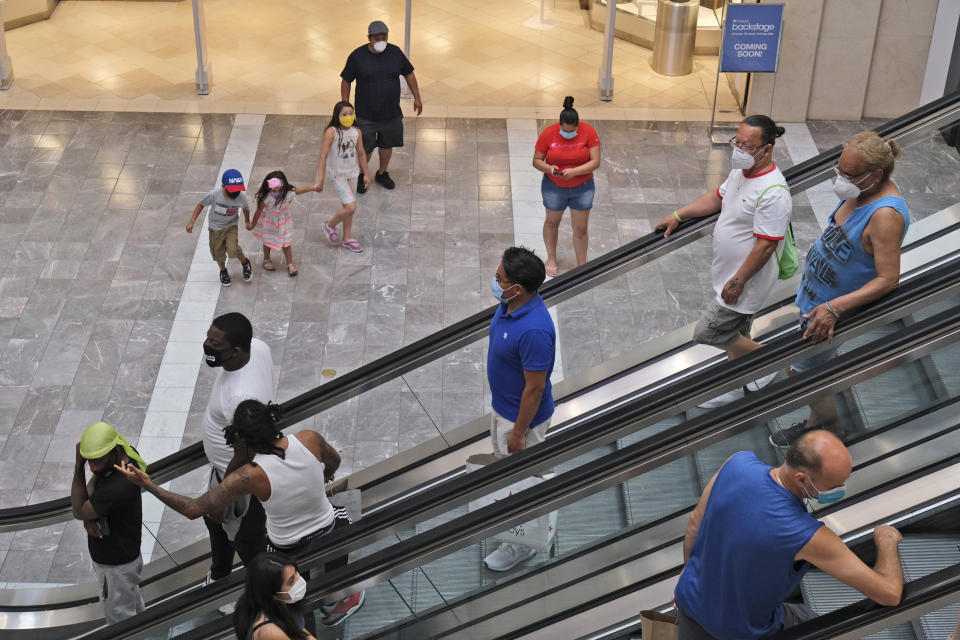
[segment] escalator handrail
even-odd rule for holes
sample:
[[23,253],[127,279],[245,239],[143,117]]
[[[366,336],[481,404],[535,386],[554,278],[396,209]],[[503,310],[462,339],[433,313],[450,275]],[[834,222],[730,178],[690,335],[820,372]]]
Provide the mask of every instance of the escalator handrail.
[[[280,404],[281,428],[293,425],[332,405],[360,394],[457,348],[465,342],[473,339],[487,328],[496,309],[492,307],[352,371],[332,381]],[[666,241],[660,232],[648,234],[551,280],[542,287],[542,298],[550,304],[593,282],[611,270],[660,251],[669,244],[675,246],[682,241],[712,228],[719,213],[686,222]],[[201,442],[186,447],[151,464],[148,470],[160,484],[202,466],[205,459]],[[33,505],[0,509],[0,525],[4,528],[67,515],[70,509],[69,496]],[[886,137],[946,110],[960,107],[960,91],[922,106],[877,128],[879,134]],[[800,184],[823,171],[839,157],[840,147],[836,147],[783,171],[789,185]]]
[[[862,627],[895,617],[899,619],[912,619],[923,614],[912,614],[911,612],[943,598],[955,595],[954,601],[960,601],[960,563],[904,584],[900,603],[894,606],[882,606],[869,599],[861,600],[796,626],[785,629],[773,635],[769,636],[769,640],[820,640],[836,637],[856,630]],[[899,620],[890,625],[900,624]]]
[[[912,325],[886,340],[872,342],[816,368],[745,397],[743,401],[722,407],[569,471],[504,500],[439,525],[329,573],[308,587],[308,596],[311,600],[376,582],[452,550],[479,537],[557,508],[582,491],[601,490],[603,484],[623,481],[624,470],[646,465],[654,467],[691,452],[689,448],[706,446],[735,428],[747,429],[751,417],[828,386],[859,368],[866,368],[881,360],[894,358],[960,328],[960,319],[952,308]],[[319,565],[356,548],[356,539],[372,529],[382,530],[409,518],[411,512],[448,511],[450,503],[462,504],[554,464],[584,441],[595,442],[636,422],[647,404],[671,404],[680,393],[667,388],[645,399],[628,403],[585,422],[575,433],[562,434],[539,445],[536,452],[521,452],[397,504],[390,514],[375,514],[324,538],[325,549],[298,556],[301,564]],[[178,596],[111,629],[116,632],[133,633],[149,630],[169,618],[210,605],[239,588],[243,577],[237,574],[188,596]],[[764,350],[788,353],[796,351],[796,333],[768,345]],[[730,370],[739,366],[735,360],[720,368]],[[960,285],[960,274],[953,273],[952,280]],[[107,638],[94,632],[90,638]]]

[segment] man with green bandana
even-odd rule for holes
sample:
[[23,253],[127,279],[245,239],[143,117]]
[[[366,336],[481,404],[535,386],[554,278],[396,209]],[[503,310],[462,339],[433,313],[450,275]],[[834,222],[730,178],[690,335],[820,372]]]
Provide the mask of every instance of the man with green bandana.
[[[139,588],[140,571],[143,565],[140,552],[142,516],[141,490],[116,471],[115,466],[130,462],[145,470],[148,465],[130,444],[110,425],[103,421],[91,425],[85,430],[76,448],[76,460],[71,492],[72,511],[74,518],[82,520],[88,535],[88,546],[97,578],[100,599],[103,604],[106,623],[113,624],[143,611],[145,607]],[[88,492],[84,468],[87,463],[93,475]]]

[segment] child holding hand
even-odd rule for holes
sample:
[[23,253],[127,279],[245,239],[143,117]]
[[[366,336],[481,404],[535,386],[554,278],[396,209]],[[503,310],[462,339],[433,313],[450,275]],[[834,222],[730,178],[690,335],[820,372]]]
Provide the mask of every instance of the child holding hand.
[[252,221],[248,222],[246,226],[263,244],[263,268],[267,271],[277,270],[271,259],[271,250],[282,251],[287,263],[289,277],[295,277],[299,272],[293,261],[292,252],[292,218],[289,211],[295,195],[299,195],[316,190],[316,185],[298,188],[289,183],[283,171],[273,171],[265,177],[256,195],[257,207]]

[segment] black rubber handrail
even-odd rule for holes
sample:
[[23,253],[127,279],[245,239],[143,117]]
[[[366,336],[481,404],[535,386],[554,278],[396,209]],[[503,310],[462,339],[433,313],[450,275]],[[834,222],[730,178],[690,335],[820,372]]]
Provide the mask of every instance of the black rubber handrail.
[[[473,339],[485,330],[493,316],[495,306],[477,314],[350,372],[332,381],[280,404],[281,427],[291,426],[327,408],[395,378],[453,350]],[[546,301],[563,296],[600,278],[603,274],[632,262],[713,225],[719,213],[684,223],[668,242],[659,232],[651,233],[597,258],[550,281],[542,287],[541,294]],[[69,496],[51,501],[0,510],[0,527],[11,527],[66,515],[70,510]],[[206,461],[201,443],[195,443],[150,465],[148,471],[160,484],[201,466]],[[878,134],[888,136],[948,109],[960,106],[960,91],[924,105],[877,128]],[[840,147],[836,147],[784,171],[788,184],[802,183],[809,177],[822,171],[839,157]]]
[[960,601],[960,563],[904,584],[901,602],[894,606],[882,606],[868,599],[864,599],[811,620],[769,636],[769,640],[825,640],[895,617],[900,617],[913,610],[923,608],[929,604],[953,595],[952,601]]
[[[743,401],[726,406],[566,472],[524,492],[438,526],[358,560],[312,584],[307,592],[312,599],[376,581],[387,572],[404,570],[456,548],[456,544],[495,529],[501,529],[557,507],[559,499],[584,491],[600,490],[623,479],[628,470],[648,463],[652,468],[687,453],[694,440],[705,446],[715,437],[752,416],[782,404],[785,398],[797,398],[830,384],[854,370],[959,330],[960,322],[956,310],[950,309],[902,330],[887,340],[872,342],[821,366],[745,397]],[[686,395],[691,397],[697,393],[686,386],[681,390],[666,388],[583,422],[575,432],[562,433],[538,446],[536,451],[521,452],[396,504],[388,513],[377,513],[325,538],[325,550],[299,556],[300,562],[319,565],[371,541],[366,534],[401,526],[411,519],[428,517],[447,510],[579,454],[583,450],[616,436],[657,408],[672,407]],[[235,574],[198,592],[176,597],[112,628],[111,632],[134,633],[146,631],[185,611],[203,609],[241,587],[242,575]],[[795,332],[768,345],[762,350],[788,356],[802,350]],[[747,374],[757,367],[739,359],[723,365],[717,373],[705,372],[699,375],[734,378],[736,368]],[[949,282],[960,285],[959,263],[923,278],[928,286],[944,280],[943,272],[950,271]],[[884,304],[876,303],[854,315],[878,314]],[[901,291],[901,303],[910,293]],[[98,632],[90,638],[108,638]],[[755,359],[756,353],[741,359]]]

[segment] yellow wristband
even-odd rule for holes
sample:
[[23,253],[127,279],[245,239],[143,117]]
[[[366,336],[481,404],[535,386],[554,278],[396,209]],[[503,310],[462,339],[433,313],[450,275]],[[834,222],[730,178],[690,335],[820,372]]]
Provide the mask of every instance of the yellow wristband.
[[682,223],[684,220],[679,216],[677,211],[675,210],[672,215],[674,216],[678,223]]

